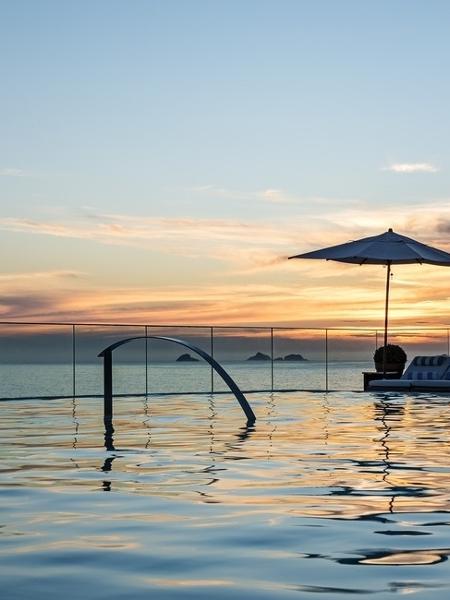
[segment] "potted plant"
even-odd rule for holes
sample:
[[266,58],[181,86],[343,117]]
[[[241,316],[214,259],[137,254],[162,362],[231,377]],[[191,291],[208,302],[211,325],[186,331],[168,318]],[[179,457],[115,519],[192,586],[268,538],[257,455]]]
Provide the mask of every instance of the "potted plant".
[[[405,351],[400,346],[392,344],[387,344],[386,346],[382,346],[377,349],[374,354],[374,360],[377,373],[378,372],[395,372],[401,375],[404,369],[407,358]],[[383,363],[384,359],[386,364],[384,366]],[[385,353],[385,360],[384,358]]]

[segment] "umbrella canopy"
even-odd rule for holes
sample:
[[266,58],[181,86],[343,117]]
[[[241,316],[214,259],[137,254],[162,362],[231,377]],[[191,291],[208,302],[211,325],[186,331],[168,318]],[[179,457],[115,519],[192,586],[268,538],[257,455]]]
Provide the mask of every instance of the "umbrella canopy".
[[391,228],[388,231],[379,235],[365,238],[290,257],[288,258],[304,258],[333,260],[341,262],[359,264],[383,264],[381,265],[424,263],[445,266],[450,266],[450,254],[446,252],[424,244],[413,239],[396,233]]
[[290,259],[297,258],[333,260],[346,263],[387,265],[385,316],[384,347],[387,344],[389,289],[391,264],[404,264],[423,263],[441,266],[450,266],[450,254],[444,251],[424,244],[413,239],[396,233],[391,228],[388,231],[376,236],[368,237],[315,251],[289,257]]

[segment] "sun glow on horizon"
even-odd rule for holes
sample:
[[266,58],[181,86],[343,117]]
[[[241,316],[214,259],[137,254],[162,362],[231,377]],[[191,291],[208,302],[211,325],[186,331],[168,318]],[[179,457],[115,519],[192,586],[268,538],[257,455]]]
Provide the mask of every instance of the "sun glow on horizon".
[[[0,318],[4,320],[66,322],[131,323],[135,324],[266,326],[315,327],[319,328],[346,327],[377,328],[382,326],[384,303],[384,269],[376,266],[365,267],[326,263],[326,268],[312,268],[308,261],[296,261],[289,274],[276,283],[238,282],[224,284],[139,286],[103,286],[99,289],[92,288],[92,282],[71,272],[24,273],[4,277],[2,282],[4,291],[0,311]],[[449,296],[448,271],[437,267],[412,265],[397,267],[391,287],[390,322],[392,327],[446,326]]]

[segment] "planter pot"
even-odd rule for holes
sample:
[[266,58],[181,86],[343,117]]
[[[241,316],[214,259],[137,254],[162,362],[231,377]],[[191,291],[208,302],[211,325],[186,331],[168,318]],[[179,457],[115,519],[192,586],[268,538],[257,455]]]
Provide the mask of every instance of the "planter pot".
[[[395,372],[399,374],[400,375],[402,374],[405,366],[405,363],[396,363],[386,362],[385,369],[386,372]],[[375,367],[377,372],[383,372],[383,363],[381,362],[375,362]]]

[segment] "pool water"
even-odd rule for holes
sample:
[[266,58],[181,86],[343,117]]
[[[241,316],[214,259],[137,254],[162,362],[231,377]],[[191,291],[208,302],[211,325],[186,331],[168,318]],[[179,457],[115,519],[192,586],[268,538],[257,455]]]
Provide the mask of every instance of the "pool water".
[[362,597],[371,594],[380,599],[408,593],[416,598],[448,598],[450,594],[450,525],[449,400],[448,396],[352,393],[315,394],[306,392],[293,394],[256,394],[247,396],[259,420],[247,428],[243,414],[232,395],[204,396],[184,395],[116,399],[113,435],[104,436],[101,399],[1,402],[0,445],[0,584],[4,600],[76,599],[257,599]]

